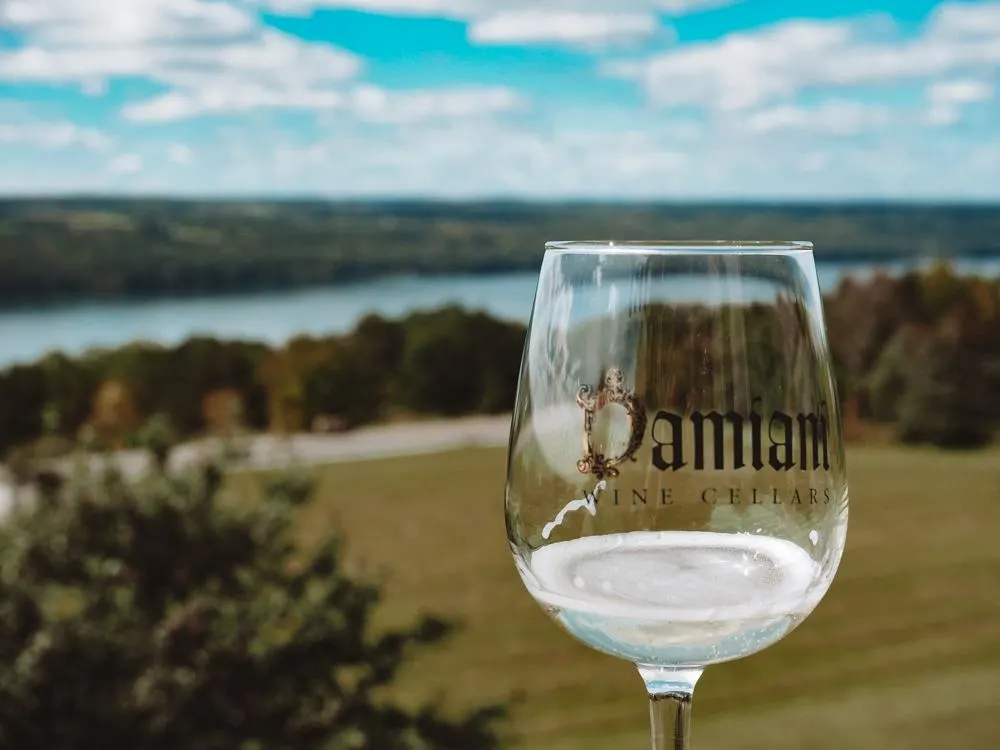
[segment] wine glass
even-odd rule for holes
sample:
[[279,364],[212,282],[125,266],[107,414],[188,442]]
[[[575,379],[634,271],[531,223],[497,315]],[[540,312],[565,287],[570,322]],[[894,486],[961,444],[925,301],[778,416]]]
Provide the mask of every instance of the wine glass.
[[507,532],[516,567],[528,591],[558,624],[589,647],[635,663],[649,694],[654,748],[687,748],[689,714],[695,684],[706,666],[751,655],[779,641],[808,616],[830,587],[843,553],[849,512],[840,414],[811,242],[559,242],[547,244],[526,341],[511,431],[506,491]]

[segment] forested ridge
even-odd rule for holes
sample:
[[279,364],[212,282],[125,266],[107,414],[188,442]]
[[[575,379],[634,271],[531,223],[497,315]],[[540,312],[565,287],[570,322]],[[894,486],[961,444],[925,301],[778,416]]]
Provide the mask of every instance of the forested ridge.
[[827,262],[900,257],[959,257],[1000,255],[1000,205],[950,206],[850,204],[838,205],[635,205],[492,202],[470,203],[369,202],[363,203],[297,202],[219,202],[99,199],[0,200],[0,306],[32,305],[51,301],[96,298],[136,298],[241,293],[343,283],[393,274],[463,274],[537,269],[545,241],[557,239],[808,239],[816,244],[816,257]]

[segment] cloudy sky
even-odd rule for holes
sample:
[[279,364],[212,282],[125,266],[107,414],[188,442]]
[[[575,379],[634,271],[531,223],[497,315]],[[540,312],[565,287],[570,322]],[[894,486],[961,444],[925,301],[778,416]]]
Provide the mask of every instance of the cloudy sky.
[[248,195],[655,198],[839,198],[1000,199],[1000,2],[930,2],[923,0],[198,0],[0,0],[0,193],[71,192]]

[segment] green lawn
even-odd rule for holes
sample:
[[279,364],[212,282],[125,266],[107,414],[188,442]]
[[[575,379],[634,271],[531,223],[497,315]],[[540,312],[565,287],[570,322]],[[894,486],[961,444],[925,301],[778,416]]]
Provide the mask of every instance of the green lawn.
[[[1000,746],[1000,452],[961,454],[875,446],[854,448],[849,455],[852,505],[848,549],[835,585],[818,610],[786,640],[757,656],[707,670],[696,695],[693,741],[697,750],[946,750],[994,750]],[[386,619],[409,618],[424,610],[463,618],[467,628],[443,647],[413,663],[399,690],[406,701],[445,695],[450,706],[517,698],[511,727],[523,748],[578,750],[648,747],[646,704],[640,680],[629,665],[580,646],[545,617],[521,586],[506,545],[502,502],[504,451],[471,450],[444,455],[330,466],[321,471],[320,497],[305,512],[303,534],[312,539],[341,527],[347,532],[349,557],[387,575]]]

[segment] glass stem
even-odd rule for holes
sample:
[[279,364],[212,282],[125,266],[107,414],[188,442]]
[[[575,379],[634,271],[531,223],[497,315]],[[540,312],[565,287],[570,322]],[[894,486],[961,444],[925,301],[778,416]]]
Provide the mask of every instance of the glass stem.
[[652,738],[652,750],[689,750],[689,728],[692,694],[679,692],[649,695]]
[[690,717],[695,684],[701,675],[701,669],[668,669],[660,667],[648,667],[640,665],[639,671],[646,685],[649,698],[652,740],[652,750],[689,750],[689,739]]

